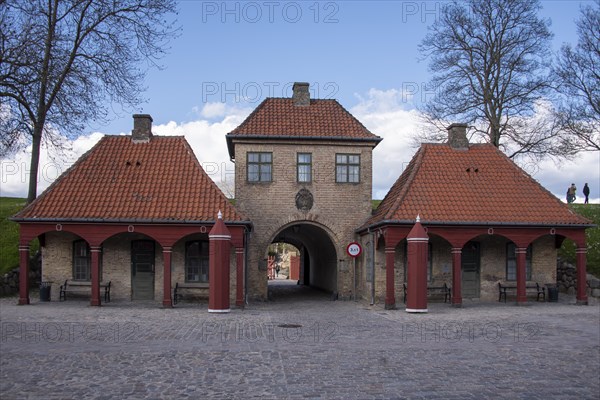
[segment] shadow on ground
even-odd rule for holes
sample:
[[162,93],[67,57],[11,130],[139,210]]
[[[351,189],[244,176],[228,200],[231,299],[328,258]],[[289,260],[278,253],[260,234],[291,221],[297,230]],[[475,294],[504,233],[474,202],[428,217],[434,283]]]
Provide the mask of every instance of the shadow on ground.
[[286,303],[298,301],[330,301],[332,294],[325,291],[308,286],[297,284],[297,281],[278,279],[268,281],[268,297],[269,301],[278,302],[286,302]]

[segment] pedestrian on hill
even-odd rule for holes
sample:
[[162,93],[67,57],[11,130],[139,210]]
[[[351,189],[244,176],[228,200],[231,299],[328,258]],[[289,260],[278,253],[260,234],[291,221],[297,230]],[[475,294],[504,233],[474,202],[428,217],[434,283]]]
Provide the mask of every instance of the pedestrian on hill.
[[574,202],[576,199],[576,187],[574,183],[573,182],[569,188],[568,187],[567,194],[567,201],[569,204]]
[[584,204],[588,204],[589,202],[589,196],[590,190],[588,184],[589,183],[585,183],[583,190],[583,193],[585,197]]

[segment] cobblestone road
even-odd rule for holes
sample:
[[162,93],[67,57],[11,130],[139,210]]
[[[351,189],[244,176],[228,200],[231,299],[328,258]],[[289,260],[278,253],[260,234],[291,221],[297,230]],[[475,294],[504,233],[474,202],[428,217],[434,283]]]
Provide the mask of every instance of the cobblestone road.
[[162,309],[155,303],[114,302],[99,308],[89,307],[86,301],[38,303],[32,294],[32,306],[15,306],[16,298],[0,299],[0,395],[1,399],[149,399],[158,398],[231,399],[378,399],[401,398],[430,399],[478,399],[496,397],[518,399],[598,399],[600,390],[600,307],[596,300],[588,307],[572,305],[576,299],[561,295],[560,303],[535,303],[520,308],[511,304],[467,302],[460,310],[438,303],[430,303],[429,314],[416,315],[357,302],[328,301],[328,297],[297,286],[276,289],[271,302],[251,304],[245,309],[222,315],[208,314],[206,304],[182,304],[174,309]]

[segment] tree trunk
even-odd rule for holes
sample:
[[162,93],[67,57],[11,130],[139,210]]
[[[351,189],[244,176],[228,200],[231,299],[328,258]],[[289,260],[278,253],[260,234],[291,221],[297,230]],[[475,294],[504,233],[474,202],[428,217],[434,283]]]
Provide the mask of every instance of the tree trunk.
[[35,200],[37,196],[37,187],[38,177],[39,163],[41,142],[42,136],[43,126],[38,123],[34,125],[32,141],[32,149],[30,169],[29,180],[29,185],[27,201],[28,204]]

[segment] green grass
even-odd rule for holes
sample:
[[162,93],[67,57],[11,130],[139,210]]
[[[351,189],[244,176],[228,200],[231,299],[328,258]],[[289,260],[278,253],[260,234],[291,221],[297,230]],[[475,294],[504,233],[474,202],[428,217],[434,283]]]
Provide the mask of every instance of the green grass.
[[[18,224],[9,220],[16,213],[25,206],[26,200],[19,198],[0,197],[0,274],[3,274],[19,266],[19,254],[18,250],[19,232],[19,228]],[[31,243],[30,251],[31,255],[35,254],[39,247],[38,241],[36,240]]]
[[[597,277],[600,277],[600,205],[596,204],[571,204],[570,206],[573,211],[593,221],[596,227],[586,229],[587,257],[587,271]],[[576,261],[575,244],[570,240],[565,240],[561,248],[559,249],[558,256],[562,259],[569,261],[571,264],[576,265]]]

